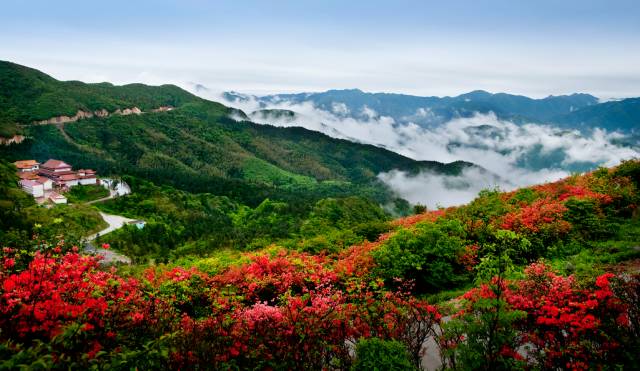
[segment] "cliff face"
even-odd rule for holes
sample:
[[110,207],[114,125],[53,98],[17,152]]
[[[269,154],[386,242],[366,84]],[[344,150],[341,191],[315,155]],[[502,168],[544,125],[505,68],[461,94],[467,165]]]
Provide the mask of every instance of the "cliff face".
[[7,138],[1,137],[0,138],[0,145],[5,145],[18,144],[24,141],[25,137],[22,135],[15,135],[12,137]]
[[[34,122],[34,124],[40,125],[51,124],[60,124],[72,122],[75,122],[79,120],[84,119],[95,117],[107,117],[111,115],[129,115],[134,114],[138,115],[144,113],[137,107],[131,107],[133,108],[118,109],[111,113],[104,109],[93,111],[94,112],[78,110],[74,116],[58,116],[54,117],[44,120]],[[161,107],[155,110],[151,110],[155,112],[170,110],[165,107]]]
[[[110,113],[107,109],[102,109],[91,112],[89,111],[78,110],[76,114],[72,116],[58,116],[43,120],[33,122],[32,124],[37,125],[60,124],[75,122],[84,119],[95,117],[105,118],[114,115],[122,115],[124,116],[133,114],[138,115],[146,113],[137,107],[132,107],[130,108],[118,109]],[[24,135],[15,135],[11,137],[0,137],[0,145],[5,145],[18,144],[25,140]],[[150,112],[165,112],[173,110],[173,107],[169,106],[160,106],[160,107],[150,110]]]

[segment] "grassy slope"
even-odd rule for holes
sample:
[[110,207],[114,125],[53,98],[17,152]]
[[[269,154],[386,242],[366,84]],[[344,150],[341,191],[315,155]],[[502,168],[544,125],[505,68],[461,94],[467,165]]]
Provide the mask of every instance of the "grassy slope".
[[109,190],[102,186],[98,185],[79,185],[71,188],[65,195],[70,203],[81,203],[95,200],[109,196]]

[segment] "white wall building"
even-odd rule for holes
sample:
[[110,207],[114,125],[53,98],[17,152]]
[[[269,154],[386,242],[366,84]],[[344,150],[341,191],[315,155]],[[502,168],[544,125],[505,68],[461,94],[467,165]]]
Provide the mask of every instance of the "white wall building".
[[44,186],[43,187],[44,191],[52,190],[53,186],[53,182],[51,179],[41,176],[36,180],[36,181]]
[[20,179],[20,184],[23,190],[30,194],[35,198],[44,197],[44,188],[43,184],[37,182],[37,181],[26,179],[22,179],[21,181]]

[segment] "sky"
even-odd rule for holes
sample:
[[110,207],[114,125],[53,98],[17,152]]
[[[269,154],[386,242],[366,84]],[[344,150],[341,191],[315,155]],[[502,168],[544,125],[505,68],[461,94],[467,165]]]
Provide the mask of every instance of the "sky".
[[590,93],[604,99],[640,96],[640,1],[636,0],[539,0],[533,1],[493,0],[403,1],[352,0],[292,1],[117,0],[101,1],[3,0],[0,15],[0,60],[7,60],[37,68],[59,79],[93,82],[109,81],[117,84],[140,82],[151,84],[174,83],[186,87],[197,82],[215,91],[232,90],[257,94],[309,91],[346,88],[423,95],[455,95],[478,89],[540,97],[578,92]]

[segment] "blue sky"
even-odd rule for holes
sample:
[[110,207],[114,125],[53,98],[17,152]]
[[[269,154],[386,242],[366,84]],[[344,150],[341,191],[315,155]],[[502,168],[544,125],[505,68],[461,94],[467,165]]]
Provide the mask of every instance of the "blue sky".
[[604,98],[640,96],[640,1],[482,1],[374,1],[206,1],[202,0],[54,1],[4,0],[0,17],[0,58],[39,68],[57,78],[123,83],[140,81],[155,84],[170,82],[187,86],[191,83],[201,83],[215,91],[232,90],[261,93],[323,90],[333,88],[359,88],[370,91],[399,92],[422,95],[452,95],[475,89],[516,93],[538,97],[579,91],[591,93]]

